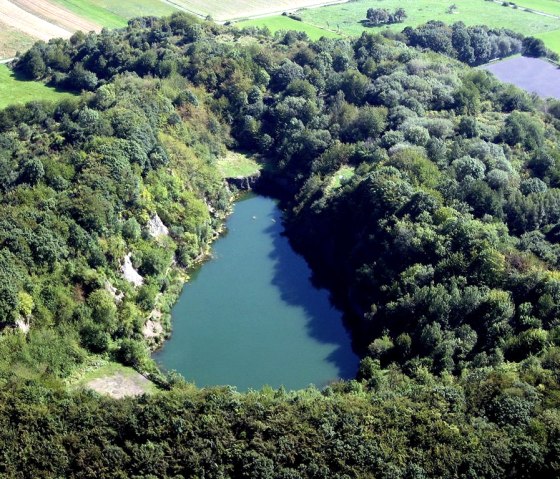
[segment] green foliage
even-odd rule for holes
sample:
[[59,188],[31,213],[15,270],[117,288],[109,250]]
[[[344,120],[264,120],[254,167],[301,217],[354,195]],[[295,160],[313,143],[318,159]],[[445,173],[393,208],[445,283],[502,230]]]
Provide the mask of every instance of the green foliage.
[[[308,41],[304,35],[252,31],[255,42],[239,41],[245,33],[178,14],[166,19],[136,19],[125,29],[38,44],[18,61],[18,70],[92,92],[54,106],[37,103],[0,112],[0,200],[6,217],[0,224],[0,444],[5,452],[0,468],[8,475],[48,476],[297,477],[551,477],[558,475],[559,324],[560,133],[555,109],[513,87],[502,85],[485,71],[473,71],[435,50],[472,64],[518,49],[521,39],[508,32],[433,23],[405,33],[400,42],[364,33],[359,39]],[[90,353],[102,353],[141,370],[155,372],[141,330],[153,309],[169,303],[169,281],[178,265],[189,266],[206,250],[229,206],[229,195],[217,167],[230,145],[270,158],[263,176],[283,192],[289,236],[340,302],[348,305],[352,331],[363,356],[357,380],[336,382],[322,390],[253,392],[241,395],[228,388],[199,390],[158,372],[159,382],[173,391],[117,402],[88,393],[61,392],[61,383]],[[141,287],[128,282],[121,273],[126,257],[143,277]],[[147,225],[157,212],[170,233],[152,237]],[[27,336],[13,328],[23,318],[32,324]],[[404,42],[432,49],[424,54]]]

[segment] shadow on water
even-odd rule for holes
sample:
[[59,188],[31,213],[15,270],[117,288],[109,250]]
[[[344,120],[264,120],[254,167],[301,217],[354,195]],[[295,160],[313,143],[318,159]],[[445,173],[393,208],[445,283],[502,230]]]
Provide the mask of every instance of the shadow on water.
[[273,249],[269,256],[274,263],[274,274],[271,284],[277,288],[283,301],[304,310],[307,318],[306,331],[310,337],[321,343],[335,345],[336,349],[325,359],[337,368],[339,378],[348,379],[356,376],[358,364],[358,358],[350,346],[351,342],[350,331],[346,328],[343,313],[337,309],[331,300],[329,291],[314,284],[312,271],[303,257],[295,252],[284,232],[283,215],[279,208],[275,208],[270,216],[272,220],[270,226],[263,232],[272,238]]

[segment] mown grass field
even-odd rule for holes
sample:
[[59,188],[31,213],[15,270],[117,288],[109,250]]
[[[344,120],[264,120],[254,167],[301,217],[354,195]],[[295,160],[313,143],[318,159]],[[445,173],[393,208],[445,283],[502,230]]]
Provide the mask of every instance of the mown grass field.
[[554,31],[548,32],[540,34],[534,35],[538,38],[541,38],[550,49],[560,54],[560,30],[556,30]]
[[178,10],[171,5],[161,0],[137,0],[133,1],[113,0],[54,0],[57,4],[61,5],[75,13],[101,25],[110,28],[118,28],[126,25],[128,19],[140,16],[161,16],[168,15]]
[[17,78],[10,69],[3,63],[0,67],[0,109],[13,104],[24,104],[33,100],[37,100],[56,101],[73,95],[68,92],[64,92],[47,86],[40,82],[30,81],[23,81]]
[[[358,0],[348,3],[302,11],[297,14],[303,18],[304,22],[350,35],[359,35],[365,30],[373,32],[388,28],[399,31],[408,26],[416,26],[434,19],[450,23],[461,21],[468,25],[486,25],[497,28],[508,28],[526,35],[532,35],[560,29],[560,19],[552,18],[518,9],[504,7],[500,4],[483,0],[382,0],[373,2],[368,0]],[[404,8],[408,16],[404,23],[374,28],[366,28],[359,22],[365,18],[367,9],[372,7],[383,8],[394,10],[400,7]],[[447,13],[448,8],[454,3],[458,8],[456,13]],[[544,0],[528,0],[544,2]]]
[[303,22],[295,20],[286,16],[274,16],[268,17],[248,20],[236,23],[239,28],[254,26],[261,27],[268,27],[272,33],[281,30],[293,30],[305,32],[311,40],[316,40],[322,37],[337,38],[341,36],[341,35],[331,31]]

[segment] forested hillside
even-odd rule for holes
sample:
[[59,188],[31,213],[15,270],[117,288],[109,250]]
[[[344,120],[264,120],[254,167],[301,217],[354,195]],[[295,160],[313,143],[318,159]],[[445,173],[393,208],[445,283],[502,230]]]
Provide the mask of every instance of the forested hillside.
[[[430,26],[392,39],[365,34],[354,40],[322,39],[314,43],[295,31],[272,37],[256,29],[238,31],[178,14],[166,19],[147,18],[131,21],[126,29],[37,44],[14,65],[20,73],[85,93],[56,105],[37,102],[0,111],[1,202],[7,218],[1,228],[0,313],[4,328],[0,341],[0,448],[0,472],[9,477],[355,477],[398,478],[555,477],[560,471],[560,248],[560,102],[539,100],[453,58],[478,64],[479,55],[469,61],[452,40],[447,52],[419,42]],[[283,194],[290,238],[348,310],[354,334],[363,345],[363,359],[356,380],[298,392],[269,391],[240,394],[228,388],[200,391],[173,375],[163,376],[148,358],[143,333],[147,318],[173,296],[184,271],[205,251],[229,206],[229,193],[217,174],[216,160],[228,147],[266,155],[268,167],[261,186]],[[151,373],[166,390],[151,397],[116,401],[66,389],[63,382],[85,358],[101,353]],[[481,29],[466,31],[459,24],[458,33],[494,39],[507,53],[523,47],[523,39]],[[121,268],[127,256],[143,281],[136,285],[122,278]],[[157,214],[169,232],[153,234]],[[406,42],[448,54],[420,51]]]

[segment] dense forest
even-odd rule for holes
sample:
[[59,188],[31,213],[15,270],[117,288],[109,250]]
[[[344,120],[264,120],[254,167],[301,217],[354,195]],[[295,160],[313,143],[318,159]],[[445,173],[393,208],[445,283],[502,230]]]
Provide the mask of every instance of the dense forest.
[[[4,217],[0,231],[0,320],[4,328],[0,340],[0,473],[6,477],[63,477],[440,478],[556,477],[560,470],[560,246],[560,101],[543,101],[468,65],[516,52],[539,53],[539,42],[480,27],[427,25],[387,38],[365,33],[357,39],[323,39],[311,43],[303,33],[223,27],[178,13],[168,18],[135,19],[125,29],[37,43],[13,65],[21,74],[83,92],[81,96],[55,104],[37,102],[0,111],[0,187]],[[349,312],[352,329],[364,353],[356,379],[334,383],[323,390],[238,392],[229,387],[199,390],[175,375],[161,373],[149,358],[143,327],[154,310],[168,310],[187,269],[203,256],[229,208],[231,194],[217,173],[216,159],[235,148],[264,155],[267,163],[262,187],[283,194],[289,237]],[[163,391],[150,396],[113,401],[89,391],[69,391],[64,380],[89,357],[102,354],[150,374]],[[120,273],[126,257],[143,280],[135,285]],[[162,234],[149,226],[162,222],[168,229]]]

